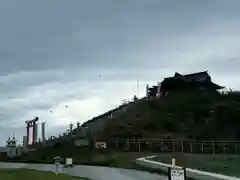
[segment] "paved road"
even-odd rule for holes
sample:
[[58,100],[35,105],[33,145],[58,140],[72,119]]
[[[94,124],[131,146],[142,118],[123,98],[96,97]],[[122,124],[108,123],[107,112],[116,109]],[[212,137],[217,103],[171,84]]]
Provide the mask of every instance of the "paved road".
[[[139,171],[134,170],[122,169],[105,167],[89,166],[76,166],[72,168],[61,168],[62,172],[73,176],[76,176],[89,178],[93,180],[167,180],[166,176],[161,176],[157,174]],[[50,171],[54,172],[55,170],[55,165],[49,164],[33,164],[13,163],[1,163],[0,161],[0,168],[23,168],[34,169],[44,171]]]

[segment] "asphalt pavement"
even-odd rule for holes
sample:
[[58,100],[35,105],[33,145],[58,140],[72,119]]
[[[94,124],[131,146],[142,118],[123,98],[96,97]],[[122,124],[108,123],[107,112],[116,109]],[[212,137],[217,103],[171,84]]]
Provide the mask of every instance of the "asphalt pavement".
[[[63,173],[73,176],[81,177],[85,177],[88,178],[92,180],[167,180],[167,176],[162,176],[154,173],[150,173],[141,171],[125,169],[113,168],[106,167],[90,166],[84,166],[78,165],[73,167],[67,168],[63,168],[63,166],[60,167],[60,172]],[[0,168],[21,168],[34,169],[44,171],[48,171],[55,172],[55,165],[51,164],[34,164],[14,163],[6,163],[0,162]]]

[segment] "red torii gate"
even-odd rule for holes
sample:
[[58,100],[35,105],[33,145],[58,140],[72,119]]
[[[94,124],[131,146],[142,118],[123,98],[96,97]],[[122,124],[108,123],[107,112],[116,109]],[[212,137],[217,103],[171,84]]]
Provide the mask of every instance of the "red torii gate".
[[26,125],[27,125],[26,130],[27,128],[27,145],[29,145],[29,129],[32,128],[33,128],[32,137],[32,144],[33,146],[36,142],[37,138],[37,132],[36,134],[37,130],[37,124],[36,124],[39,119],[39,117],[35,117],[33,120],[25,121]]

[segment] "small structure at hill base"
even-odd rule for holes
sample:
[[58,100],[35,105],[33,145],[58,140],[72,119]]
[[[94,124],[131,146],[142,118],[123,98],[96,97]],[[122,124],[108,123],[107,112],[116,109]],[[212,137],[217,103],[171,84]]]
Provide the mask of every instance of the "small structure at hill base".
[[55,172],[57,176],[60,172],[60,165],[63,160],[63,158],[59,156],[57,156],[53,158],[55,165]]
[[174,76],[165,78],[162,82],[157,85],[150,87],[150,89],[147,85],[146,91],[147,97],[160,97],[165,96],[168,92],[173,91],[191,90],[198,89],[210,91],[214,91],[219,90],[224,88],[224,87],[219,85],[212,82],[211,77],[208,73],[207,71],[202,71],[204,72],[201,72],[189,74],[182,75],[182,74],[176,72]]
[[17,156],[21,156],[22,152],[23,152],[23,148],[21,146],[17,146],[17,141],[15,137],[15,136],[14,134],[12,138],[9,137],[7,141],[6,140],[7,146],[6,144],[7,152],[7,157],[11,157],[10,158]]

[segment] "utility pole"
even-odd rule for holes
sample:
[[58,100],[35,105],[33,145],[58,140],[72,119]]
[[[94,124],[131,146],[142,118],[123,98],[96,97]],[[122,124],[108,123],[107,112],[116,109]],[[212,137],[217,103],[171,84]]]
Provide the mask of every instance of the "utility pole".
[[139,98],[139,80],[137,80],[137,98]]

